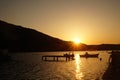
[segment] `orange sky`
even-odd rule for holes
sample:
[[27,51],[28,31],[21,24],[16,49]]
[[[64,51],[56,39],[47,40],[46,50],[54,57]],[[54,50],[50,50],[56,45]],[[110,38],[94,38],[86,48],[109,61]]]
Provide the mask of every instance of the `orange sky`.
[[82,43],[91,44],[96,44],[109,43],[120,44],[120,1],[118,0],[73,0],[1,0],[0,3],[0,19],[11,23],[35,29],[39,31],[47,34],[67,41],[71,41],[75,39],[75,38],[79,38],[80,39]]

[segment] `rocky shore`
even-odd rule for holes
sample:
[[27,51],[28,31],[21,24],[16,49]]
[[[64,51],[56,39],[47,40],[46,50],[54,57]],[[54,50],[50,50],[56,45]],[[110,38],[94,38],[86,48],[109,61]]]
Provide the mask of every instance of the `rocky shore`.
[[110,59],[110,63],[109,66],[107,70],[103,76],[103,80],[120,80],[120,52],[111,52],[111,55],[109,61]]

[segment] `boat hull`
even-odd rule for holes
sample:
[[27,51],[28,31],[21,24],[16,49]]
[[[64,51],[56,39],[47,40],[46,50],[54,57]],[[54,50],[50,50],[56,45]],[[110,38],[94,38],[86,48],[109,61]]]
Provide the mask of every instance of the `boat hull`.
[[99,54],[88,54],[86,55],[85,53],[84,55],[80,55],[80,57],[92,58],[97,58]]

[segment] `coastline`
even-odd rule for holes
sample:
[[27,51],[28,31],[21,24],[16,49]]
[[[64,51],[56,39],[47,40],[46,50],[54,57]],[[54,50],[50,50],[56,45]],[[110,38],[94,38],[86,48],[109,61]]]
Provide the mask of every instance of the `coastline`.
[[104,74],[102,78],[104,80],[120,80],[120,52],[112,52],[111,55],[110,59],[111,57],[111,61],[108,67],[108,68]]
[[120,67],[116,68],[112,68],[114,67],[111,65],[110,65],[104,74],[102,78],[104,80],[120,80]]
[[107,69],[102,78],[104,80],[112,80],[112,74],[111,76],[112,69],[111,71],[111,66],[109,65]]

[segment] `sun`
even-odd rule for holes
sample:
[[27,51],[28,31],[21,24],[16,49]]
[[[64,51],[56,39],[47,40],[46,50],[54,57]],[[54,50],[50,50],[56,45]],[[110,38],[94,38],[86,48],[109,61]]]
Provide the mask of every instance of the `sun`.
[[80,39],[76,38],[75,37],[74,42],[75,44],[79,44],[80,43]]

